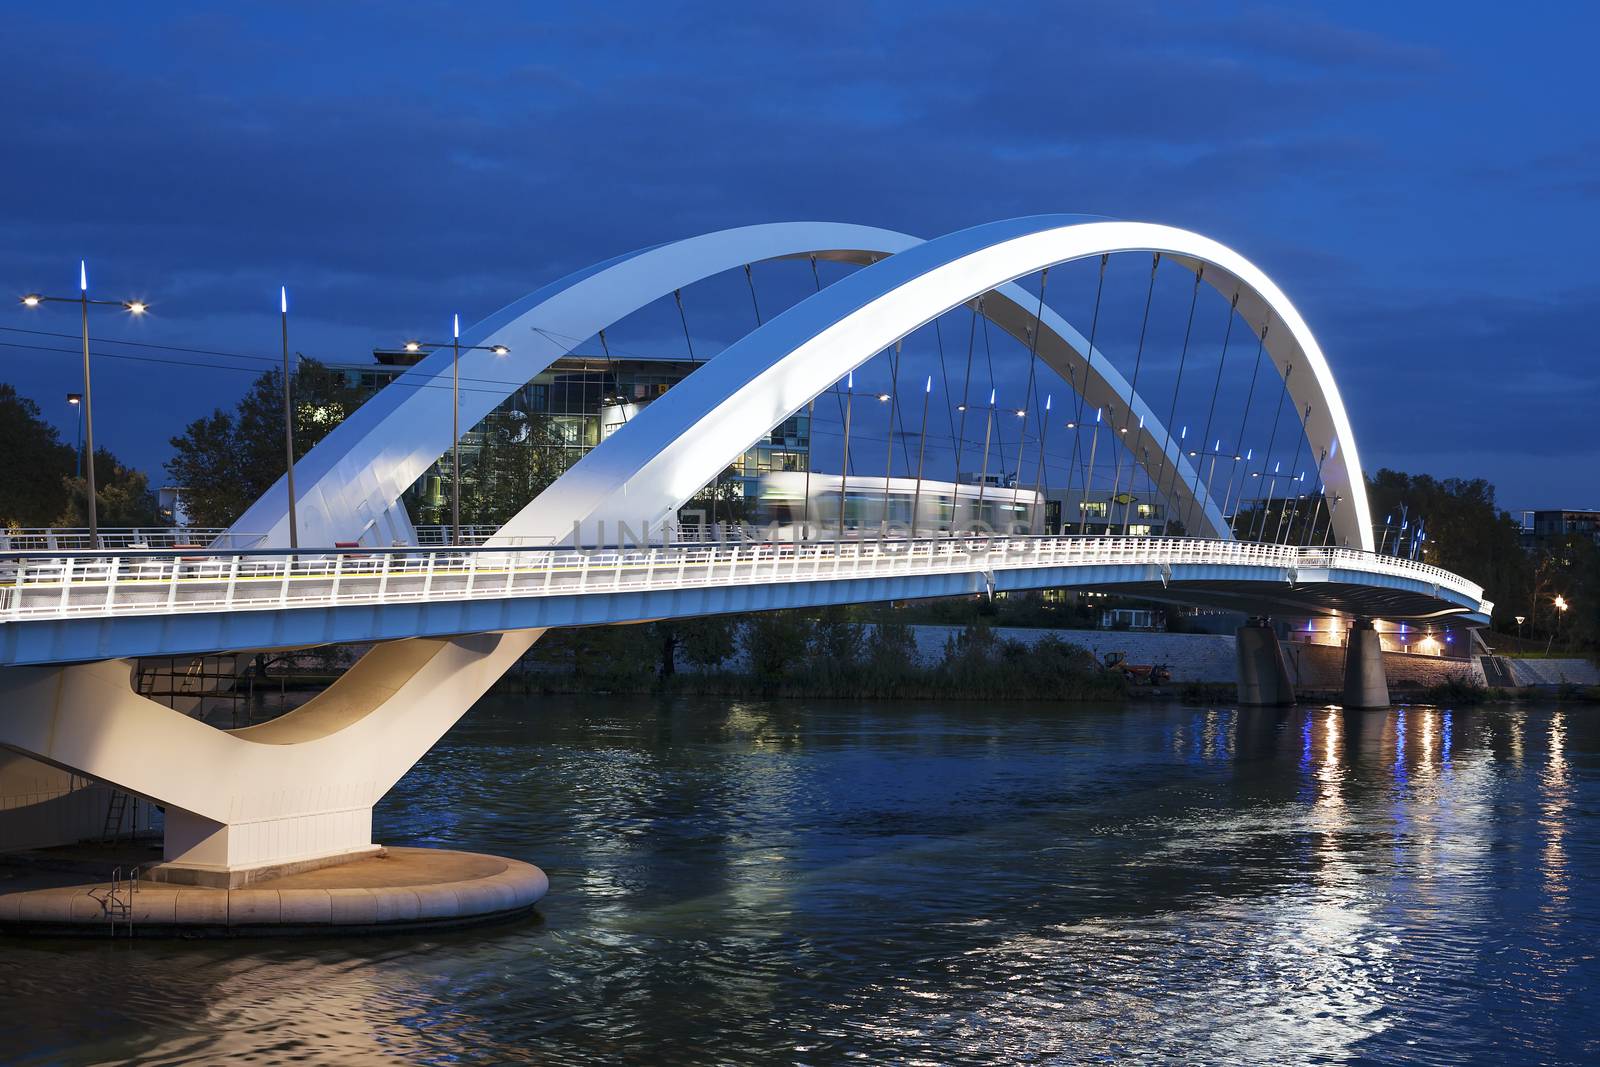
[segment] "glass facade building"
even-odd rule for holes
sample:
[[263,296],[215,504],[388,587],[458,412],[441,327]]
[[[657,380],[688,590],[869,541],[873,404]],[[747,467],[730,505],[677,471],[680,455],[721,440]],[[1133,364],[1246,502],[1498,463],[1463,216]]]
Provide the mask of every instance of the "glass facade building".
[[[650,403],[688,376],[699,364],[684,359],[622,358],[574,354],[563,357],[514,391],[479,424],[464,433],[461,442],[463,497],[487,474],[479,462],[487,449],[508,446],[542,452],[540,469],[547,472],[565,470]],[[810,426],[803,410],[776,427],[732,464],[721,495],[756,501],[760,475],[773,471],[806,471],[810,457]],[[328,369],[343,375],[346,384],[367,396],[379,391],[426,354],[375,349],[373,363],[332,365]],[[414,517],[436,521],[435,510],[448,505],[450,458],[447,452],[405,496]],[[510,515],[477,516],[474,521],[504,521]],[[463,379],[462,390],[489,387]]]

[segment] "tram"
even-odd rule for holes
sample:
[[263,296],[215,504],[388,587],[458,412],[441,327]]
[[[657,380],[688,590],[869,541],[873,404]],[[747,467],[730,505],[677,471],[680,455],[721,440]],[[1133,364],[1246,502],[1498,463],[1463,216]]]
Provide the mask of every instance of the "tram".
[[[759,478],[755,520],[763,527],[776,527],[778,540],[805,539],[808,526],[810,539],[879,537],[885,530],[906,536],[914,529],[917,536],[1035,532],[1035,522],[1043,520],[1043,496],[1035,491],[999,485],[981,485],[921,480],[860,476],[842,477],[824,472],[773,472]],[[843,523],[841,528],[841,488],[843,492]]]

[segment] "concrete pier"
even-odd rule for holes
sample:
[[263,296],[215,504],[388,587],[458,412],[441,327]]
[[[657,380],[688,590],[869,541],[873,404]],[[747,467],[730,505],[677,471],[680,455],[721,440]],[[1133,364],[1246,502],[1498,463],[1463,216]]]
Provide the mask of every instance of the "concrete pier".
[[386,848],[380,855],[255,882],[243,888],[222,888],[133,879],[85,875],[86,867],[107,873],[120,860],[123,873],[134,869],[141,856],[136,846],[123,845],[115,856],[100,846],[45,851],[11,863],[0,879],[0,931],[10,933],[163,936],[260,936],[289,934],[331,936],[464,925],[525,914],[548,890],[548,878],[540,868],[520,861],[476,853],[417,848]]
[[1295,696],[1286,658],[1275,632],[1266,618],[1254,617],[1236,631],[1236,650],[1238,697],[1239,704],[1258,706],[1292,706],[1295,702]]
[[1380,635],[1370,619],[1358,619],[1353,622],[1348,634],[1345,662],[1342,705],[1348,709],[1386,708],[1390,706]]

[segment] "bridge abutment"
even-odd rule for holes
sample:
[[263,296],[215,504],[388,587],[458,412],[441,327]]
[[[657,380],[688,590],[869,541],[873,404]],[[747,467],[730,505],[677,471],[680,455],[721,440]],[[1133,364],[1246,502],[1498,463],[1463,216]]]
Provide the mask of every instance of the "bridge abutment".
[[1258,706],[1290,706],[1296,702],[1287,661],[1277,635],[1265,617],[1252,617],[1236,633],[1236,649],[1238,700],[1240,704]]
[[1380,636],[1371,619],[1359,618],[1352,623],[1347,639],[1342,704],[1348,709],[1386,708],[1390,706]]

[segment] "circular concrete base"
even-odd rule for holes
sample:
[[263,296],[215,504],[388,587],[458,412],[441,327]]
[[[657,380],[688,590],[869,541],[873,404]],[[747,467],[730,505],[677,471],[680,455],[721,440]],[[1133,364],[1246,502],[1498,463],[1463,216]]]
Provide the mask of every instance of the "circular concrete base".
[[388,848],[382,854],[230,889],[164,883],[92,881],[79,874],[54,871],[25,872],[0,881],[0,930],[11,933],[177,936],[339,935],[441,927],[495,920],[527,912],[547,891],[549,878],[537,867],[517,860],[466,852],[413,848]]

